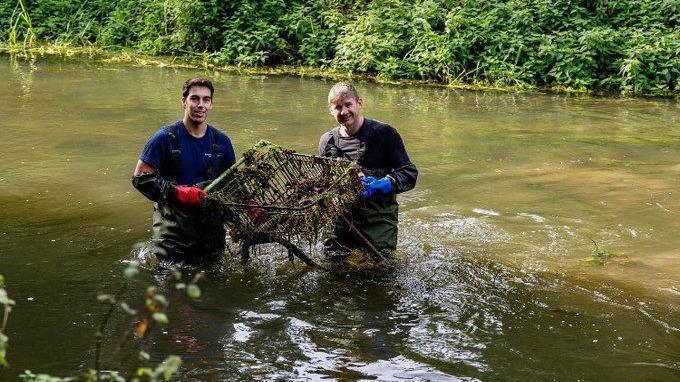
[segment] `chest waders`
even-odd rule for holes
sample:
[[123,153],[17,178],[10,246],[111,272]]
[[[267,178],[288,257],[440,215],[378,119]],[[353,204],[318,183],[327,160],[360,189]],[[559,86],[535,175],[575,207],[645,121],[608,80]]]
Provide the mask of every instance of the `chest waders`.
[[[360,199],[357,203],[346,215],[349,221],[381,252],[390,254],[396,249],[398,232],[398,204],[394,192],[387,195],[377,194],[367,199]],[[324,151],[324,156],[348,158],[361,166],[367,142],[361,141],[359,147],[356,151],[348,152],[343,151],[339,146],[340,139],[339,128],[332,129],[332,135]],[[365,246],[362,240],[356,236],[342,219],[337,219],[334,231],[335,239],[342,245],[352,249]],[[391,171],[387,168],[377,168],[371,169],[362,166],[362,172],[367,176],[382,178]]]
[[[203,208],[181,206],[176,203],[169,203],[165,200],[154,203],[153,224],[153,242],[154,254],[162,258],[172,258],[184,260],[198,260],[217,256],[224,251],[226,233],[222,224],[210,218]],[[177,125],[173,125],[168,133],[172,143],[172,165],[165,168],[171,181],[177,182],[181,155],[177,135]],[[219,145],[219,135],[216,129],[212,129],[213,137],[212,153],[206,173],[208,179],[214,179],[223,157],[222,151]]]

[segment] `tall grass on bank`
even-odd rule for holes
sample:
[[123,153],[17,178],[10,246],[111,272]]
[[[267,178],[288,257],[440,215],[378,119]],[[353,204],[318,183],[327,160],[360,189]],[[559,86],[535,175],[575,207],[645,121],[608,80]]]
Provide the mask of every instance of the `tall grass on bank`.
[[[15,48],[20,47],[24,49],[28,47],[32,47],[36,41],[36,35],[33,29],[32,22],[26,7],[24,0],[18,0],[9,20],[9,25],[7,37],[7,44],[11,47]],[[19,42],[23,38],[20,44]]]
[[[445,84],[485,84],[502,87],[541,88],[667,96],[680,94],[680,0],[374,0],[370,2],[355,0],[19,0],[26,1],[26,15],[30,14],[36,38],[41,42],[82,46],[93,45],[107,49],[127,48],[149,55],[199,56],[217,65],[233,65],[245,67],[295,65],[334,69],[386,79],[407,79],[433,81]],[[0,4],[0,41],[10,43],[10,35],[1,31],[10,29],[16,4]]]

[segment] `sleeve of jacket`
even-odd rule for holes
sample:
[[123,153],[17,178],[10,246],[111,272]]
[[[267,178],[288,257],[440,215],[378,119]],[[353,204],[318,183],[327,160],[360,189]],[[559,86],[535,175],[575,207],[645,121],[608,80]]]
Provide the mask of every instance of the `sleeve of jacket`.
[[146,143],[139,159],[155,170],[152,172],[133,176],[132,181],[132,185],[147,198],[154,202],[161,202],[169,200],[174,194],[174,189],[175,183],[166,179],[161,175],[162,165],[171,159],[168,156],[172,149],[172,144],[169,140],[168,127],[162,127],[153,134]]
[[153,173],[144,174],[133,176],[132,181],[133,186],[141,193],[153,202],[168,202],[174,195],[174,190],[175,184],[161,177],[157,171]]
[[411,190],[415,187],[418,175],[418,171],[415,165],[411,162],[407,153],[402,139],[396,129],[390,127],[386,141],[387,149],[390,154],[390,158],[392,162],[393,170],[387,176],[393,180],[395,188],[395,193],[399,193]]

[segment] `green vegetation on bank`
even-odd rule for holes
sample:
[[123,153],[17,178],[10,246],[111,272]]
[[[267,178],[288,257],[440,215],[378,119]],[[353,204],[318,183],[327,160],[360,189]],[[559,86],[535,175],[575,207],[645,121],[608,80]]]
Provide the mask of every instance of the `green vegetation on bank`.
[[434,81],[445,84],[483,84],[505,87],[611,92],[635,95],[680,95],[680,0],[387,0],[360,1],[351,0],[58,0],[11,0],[0,3],[0,41],[5,45],[33,43],[33,39],[43,43],[94,46],[108,50],[126,48],[147,55],[168,55],[205,60],[219,66],[232,65],[245,67],[293,65],[337,70],[386,79],[404,79]]

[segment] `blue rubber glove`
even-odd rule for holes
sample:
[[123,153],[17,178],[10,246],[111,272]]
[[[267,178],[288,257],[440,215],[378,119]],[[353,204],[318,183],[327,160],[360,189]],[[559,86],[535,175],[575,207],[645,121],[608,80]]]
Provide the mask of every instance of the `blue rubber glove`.
[[377,180],[375,177],[367,176],[361,176],[360,179],[363,185],[365,186]]
[[365,198],[369,198],[376,194],[389,194],[392,190],[393,187],[391,179],[387,177],[383,177],[385,178],[378,179],[364,185],[364,190],[362,196]]

